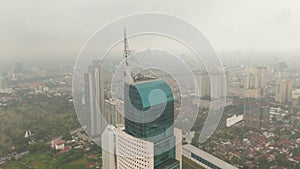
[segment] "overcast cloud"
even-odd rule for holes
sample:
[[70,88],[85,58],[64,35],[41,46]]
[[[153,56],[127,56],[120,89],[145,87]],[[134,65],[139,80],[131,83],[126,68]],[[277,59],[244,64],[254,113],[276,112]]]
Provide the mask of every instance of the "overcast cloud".
[[253,0],[249,1],[235,0],[191,0],[187,1],[181,0],[149,0],[147,1],[135,0],[130,1],[126,0],[46,0],[0,0],[0,63],[2,64],[10,60],[22,61],[35,59],[38,60],[44,60],[50,58],[53,60],[58,60],[62,58],[75,59],[80,49],[89,36],[106,23],[114,19],[137,12],[160,12],[167,13],[179,16],[196,26],[201,32],[205,34],[218,51],[229,50],[238,50],[281,51],[300,50],[300,0]]

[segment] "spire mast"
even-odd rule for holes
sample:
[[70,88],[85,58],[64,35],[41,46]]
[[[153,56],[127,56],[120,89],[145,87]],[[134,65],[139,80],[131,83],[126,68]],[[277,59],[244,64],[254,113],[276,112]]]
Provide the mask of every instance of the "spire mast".
[[124,75],[124,79],[126,83],[128,83],[132,82],[131,71],[131,69],[129,65],[128,60],[129,55],[131,55],[131,53],[129,49],[128,41],[126,33],[126,29],[124,29],[124,41],[123,39],[124,46],[123,53],[125,60]]
[[129,48],[127,36],[126,31],[126,29],[124,29],[124,53],[123,53],[126,60],[131,53]]

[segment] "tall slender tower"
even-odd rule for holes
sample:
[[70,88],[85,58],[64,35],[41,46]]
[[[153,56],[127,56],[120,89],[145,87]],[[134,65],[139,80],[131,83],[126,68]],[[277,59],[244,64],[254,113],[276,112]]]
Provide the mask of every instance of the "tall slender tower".
[[88,73],[85,74],[85,91],[87,108],[88,112],[87,123],[87,128],[88,134],[96,138],[100,136],[100,135],[104,130],[107,124],[105,120],[106,119],[107,119],[106,115],[104,111],[104,96],[103,71],[102,66],[99,62],[98,60],[93,60],[92,64],[88,68]]
[[0,75],[0,93],[11,93],[9,78],[7,77],[1,77]]

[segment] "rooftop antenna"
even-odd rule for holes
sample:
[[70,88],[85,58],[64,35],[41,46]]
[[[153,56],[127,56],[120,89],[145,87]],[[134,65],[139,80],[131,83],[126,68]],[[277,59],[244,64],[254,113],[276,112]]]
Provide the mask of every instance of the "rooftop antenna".
[[127,36],[126,31],[126,29],[124,29],[124,49],[123,53],[126,60],[126,66],[128,66],[128,56],[131,55],[130,49],[129,48]]
[[[123,54],[125,59],[124,74],[124,81],[129,84],[133,82],[135,82],[141,79],[143,79],[145,80],[146,78],[151,79],[157,78],[155,77],[149,77],[151,76],[145,77],[147,76],[140,73],[136,73],[138,74],[134,75],[133,70],[133,68],[140,68],[137,60],[133,58],[132,57],[129,65],[129,56],[131,55],[131,51],[129,48],[127,36],[125,27],[124,29],[124,39],[123,41],[124,45]],[[155,75],[150,69],[149,72],[153,75]]]
[[125,68],[124,75],[124,81],[127,83],[131,83],[133,81],[131,75],[131,67],[129,66],[128,59],[131,54],[128,43],[128,41],[125,27],[124,30],[124,41],[123,39],[124,46],[123,53],[125,60],[125,65],[124,70]]

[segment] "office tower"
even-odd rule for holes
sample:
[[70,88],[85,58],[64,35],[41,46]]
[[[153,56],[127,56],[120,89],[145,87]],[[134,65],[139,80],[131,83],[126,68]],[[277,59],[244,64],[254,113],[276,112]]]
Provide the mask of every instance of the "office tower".
[[101,113],[104,113],[104,82],[104,78],[103,67],[101,63],[100,64],[98,60],[93,60],[93,62],[92,64],[95,69],[95,75],[96,91],[96,99],[98,108],[100,108]]
[[23,64],[21,63],[17,63],[15,64],[14,73],[22,73],[23,71]]
[[291,102],[292,100],[293,86],[293,82],[289,80],[286,82],[286,88],[287,86],[286,93],[286,102]]
[[[155,168],[154,161],[154,144],[151,142],[144,140],[140,138],[134,137],[128,133],[124,132],[124,128],[119,128],[117,129],[116,146],[116,158],[117,156],[116,167],[118,169],[153,169]],[[109,168],[107,169],[111,169],[113,168]]]
[[[226,78],[221,72],[215,69],[208,74],[208,72],[204,71],[197,72],[195,76],[196,76],[197,85],[196,88],[196,96],[205,100],[218,99],[222,98],[226,96],[226,85],[224,87],[224,84],[226,84]],[[215,84],[217,84],[213,86],[215,87],[213,88],[212,89],[211,82]]]
[[226,80],[226,76],[224,74],[217,70],[215,70],[210,73],[210,78],[212,83],[215,84],[217,84],[213,86],[215,87],[211,86],[211,98],[214,99],[220,99],[226,97],[226,93],[227,89],[226,86],[227,81]]
[[110,125],[108,125],[101,137],[102,156],[102,163],[103,169],[116,169],[116,159],[117,161],[116,154],[116,140],[117,134],[116,129],[114,126]]
[[107,115],[107,121],[108,123],[114,125],[112,126],[117,126],[119,124],[124,124],[124,120],[123,113],[124,102],[120,100],[115,98],[112,98],[108,100],[105,100],[105,108],[104,110]]
[[[130,84],[125,83],[125,89],[129,89],[128,93],[125,92],[125,132],[127,133],[135,138],[140,138],[146,141],[153,143],[154,149],[154,168],[164,168],[164,169],[172,167],[180,168],[180,161],[176,160],[176,138],[174,134],[174,98],[172,92],[167,83],[160,79],[154,80],[146,81],[142,78],[140,79],[135,79],[134,83]],[[165,100],[164,97],[168,97]],[[131,105],[132,103],[133,107]]]
[[157,169],[180,168],[180,161],[176,159],[181,155],[176,154],[176,149],[180,152],[176,146],[176,134],[180,133],[177,138],[181,139],[181,131],[174,132],[174,100],[172,92],[168,85],[162,80],[157,79],[153,80],[146,80],[142,78],[136,78],[134,82],[130,84],[125,83],[125,89],[128,88],[129,92],[125,94],[125,100],[124,104],[125,108],[125,126],[124,130],[120,130],[117,137],[117,168],[146,168]]
[[254,127],[259,126],[260,122],[260,112],[261,114],[260,107],[260,102],[253,98],[246,98],[246,100],[244,102],[244,122],[246,126]]
[[87,122],[87,128],[88,134],[94,137],[99,137],[99,135],[105,129],[107,124],[105,120],[108,118],[105,114],[104,109],[104,93],[103,78],[103,74],[102,65],[98,63],[100,62],[98,61],[93,61],[92,66],[91,64],[88,68],[88,73],[85,73],[84,77],[85,79],[85,93],[86,97],[85,98],[85,102],[87,106],[88,113]]
[[[132,70],[135,66],[135,63],[129,62],[128,59],[130,53],[126,36],[126,32],[124,32],[124,54],[125,60],[124,71],[124,101],[123,103],[116,100],[107,100],[106,103],[108,112],[118,112],[118,104],[124,105],[124,113],[125,117],[123,126],[118,124],[107,127],[101,137],[103,153],[103,163],[105,169],[181,169],[181,156],[182,131],[178,129],[174,128],[174,99],[172,91],[165,81],[159,79],[149,72],[145,73],[134,74]],[[109,113],[110,115],[109,119],[114,123],[114,121],[118,121],[116,117],[113,116],[118,113]],[[115,165],[110,165],[115,159]]]
[[209,98],[211,93],[209,92],[211,91],[210,80],[208,73],[205,71],[198,71],[200,72],[196,72],[195,76],[196,76],[197,83],[196,88],[196,96],[200,98]]
[[[243,69],[243,78],[240,84],[239,83],[235,83],[235,85],[230,88],[229,91],[233,96],[246,97],[259,99],[263,97],[265,93],[266,85],[267,87],[268,75],[268,68],[266,67],[256,67],[250,66]],[[239,87],[241,84],[242,88]]]
[[124,126],[118,126],[108,125],[101,137],[102,154],[102,158],[103,168],[108,169],[154,169],[154,145],[152,142],[146,141],[142,139],[134,137],[125,132],[124,131]]
[[243,85],[245,89],[262,89],[266,86],[267,82],[267,68],[265,67],[246,67],[243,71],[244,77],[243,81]]
[[292,97],[292,93],[293,85],[292,81],[288,80],[279,80],[276,85],[275,97],[275,101],[280,103],[281,104],[288,103],[286,102],[291,102]]
[[269,122],[269,108],[263,100],[261,99],[250,98],[246,98],[244,102],[244,114],[243,116],[244,120],[244,124],[249,127],[253,127],[256,128],[258,127],[267,126]]
[[0,77],[0,93],[11,93],[10,85],[9,78],[7,77]]
[[244,75],[243,84],[245,94],[244,107],[244,114],[243,116],[244,120],[244,124],[249,127],[253,127],[255,128],[264,126],[268,124],[268,119],[269,119],[267,111],[268,110],[268,106],[264,103],[262,98],[263,96],[263,89],[266,87],[267,83],[267,68],[265,67],[246,67],[243,72]]
[[265,88],[267,84],[268,76],[268,71],[267,67],[257,67],[258,71],[257,69],[259,76],[260,80],[259,81],[259,87],[261,88]]
[[267,83],[267,68],[265,67],[255,67],[249,66],[251,67],[246,67],[243,71],[244,78],[243,79],[243,83],[244,93],[245,97],[256,98],[256,99],[264,97],[263,96],[263,89],[266,87]]
[[182,139],[181,131],[174,128],[174,99],[172,91],[165,81],[158,79],[153,75],[145,73],[133,74],[134,63],[127,61],[130,53],[126,36],[126,32],[124,32],[124,56],[125,60],[124,71],[124,107],[125,123],[123,128],[117,128],[116,146],[117,162],[116,160],[117,169],[181,169],[181,153],[180,146],[176,146],[176,142]]

